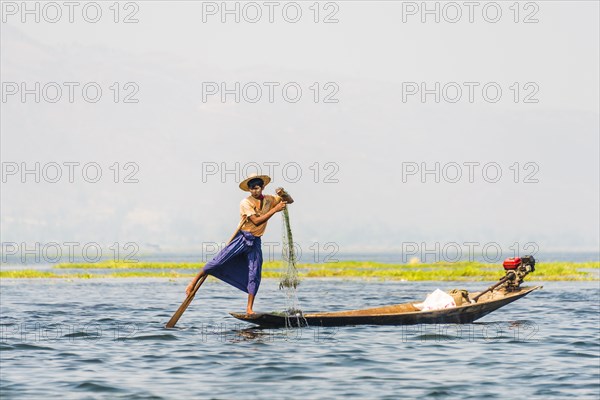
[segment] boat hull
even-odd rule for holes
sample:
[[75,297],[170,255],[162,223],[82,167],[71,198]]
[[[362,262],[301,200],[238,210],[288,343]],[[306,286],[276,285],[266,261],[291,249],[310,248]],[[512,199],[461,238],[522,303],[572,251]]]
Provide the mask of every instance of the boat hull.
[[[432,311],[418,311],[409,303],[371,309],[324,313],[308,313],[303,316],[286,316],[281,314],[267,313],[256,313],[251,315],[240,313],[230,313],[233,317],[246,322],[252,323],[264,328],[276,328],[314,326],[329,327],[355,325],[403,325],[426,324],[458,324],[471,323],[500,308],[525,296],[542,286],[520,288],[519,290],[501,295],[492,295],[486,300],[451,308]],[[412,311],[394,312],[395,308],[403,310],[412,308]]]

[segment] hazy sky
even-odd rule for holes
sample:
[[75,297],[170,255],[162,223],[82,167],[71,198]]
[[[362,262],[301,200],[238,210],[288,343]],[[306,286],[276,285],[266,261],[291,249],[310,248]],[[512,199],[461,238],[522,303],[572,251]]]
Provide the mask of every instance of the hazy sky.
[[[428,2],[430,13],[423,13],[422,2],[321,2],[227,3],[232,14],[223,14],[222,2],[121,2],[117,14],[112,2],[78,2],[69,21],[69,9],[61,3],[28,2],[32,14],[23,13],[21,2],[2,2],[1,49],[2,242],[59,242],[137,243],[143,251],[199,250],[204,242],[225,241],[237,225],[239,202],[245,195],[236,187],[244,172],[253,172],[256,165],[275,174],[268,193],[281,185],[297,199],[290,211],[295,237],[303,246],[335,242],[341,251],[398,250],[406,243],[498,242],[505,250],[514,243],[534,242],[542,250],[593,250],[599,247],[599,4],[591,1],[496,2],[478,2],[471,11],[464,3]],[[281,240],[280,216],[272,218],[265,240]],[[34,171],[39,162],[39,184],[34,173],[23,175],[23,167]]]

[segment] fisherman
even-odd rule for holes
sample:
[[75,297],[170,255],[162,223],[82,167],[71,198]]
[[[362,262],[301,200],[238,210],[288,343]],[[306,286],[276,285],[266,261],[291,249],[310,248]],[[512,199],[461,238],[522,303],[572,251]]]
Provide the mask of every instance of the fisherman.
[[248,293],[247,314],[254,314],[253,308],[254,300],[260,284],[263,259],[261,245],[261,237],[265,232],[268,220],[276,213],[281,211],[289,204],[293,203],[293,199],[281,188],[276,189],[276,195],[263,195],[264,188],[271,182],[270,176],[253,174],[239,184],[240,189],[251,193],[248,197],[243,199],[240,204],[240,211],[242,223],[241,228],[228,245],[219,252],[192,280],[186,289],[187,296],[193,290],[197,282],[204,276],[208,274],[220,279],[243,291]]

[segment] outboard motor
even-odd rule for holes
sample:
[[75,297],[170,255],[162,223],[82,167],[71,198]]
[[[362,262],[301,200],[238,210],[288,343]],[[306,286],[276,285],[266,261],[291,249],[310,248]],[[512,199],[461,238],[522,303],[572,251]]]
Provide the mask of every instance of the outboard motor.
[[534,257],[530,255],[525,256],[520,258],[519,257],[509,258],[502,263],[505,270],[505,276],[499,280],[496,284],[481,292],[470,300],[472,303],[476,303],[479,298],[485,294],[496,289],[498,287],[504,287],[508,293],[517,289],[523,281],[525,276],[529,273],[535,271],[535,261]]
[[505,279],[507,291],[511,291],[519,287],[528,273],[535,271],[535,261],[534,257],[530,255],[522,257],[507,258],[503,263],[503,266],[506,272]]

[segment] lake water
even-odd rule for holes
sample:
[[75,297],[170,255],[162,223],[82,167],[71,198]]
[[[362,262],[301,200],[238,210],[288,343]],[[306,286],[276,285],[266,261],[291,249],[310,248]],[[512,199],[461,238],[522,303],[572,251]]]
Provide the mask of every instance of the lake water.
[[[575,398],[596,399],[600,398],[600,282],[553,282],[471,325],[368,326],[282,330],[258,330],[227,315],[229,311],[244,311],[245,294],[218,281],[207,281],[175,330],[162,328],[182,301],[186,279],[1,280],[1,369],[1,398],[124,398],[131,399],[190,398],[331,398],[344,396],[358,398],[452,397],[457,398]],[[483,282],[394,282],[316,279],[303,281],[298,294],[303,311],[329,311],[374,306],[422,299],[435,289],[465,288],[474,291],[488,286]],[[286,305],[276,280],[264,280],[254,309],[258,311],[283,310]]]

